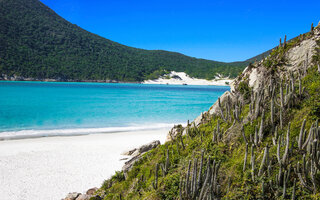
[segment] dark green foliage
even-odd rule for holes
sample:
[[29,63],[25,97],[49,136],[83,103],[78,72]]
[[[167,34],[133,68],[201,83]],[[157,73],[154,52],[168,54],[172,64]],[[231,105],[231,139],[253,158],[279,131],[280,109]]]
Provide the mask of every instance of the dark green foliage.
[[114,179],[116,181],[120,182],[125,180],[125,177],[122,171],[116,171],[114,176],[111,178]]
[[108,80],[131,81],[141,81],[147,79],[155,79],[169,71],[176,71],[185,72],[193,77],[209,79],[213,79],[217,73],[227,76],[234,77],[243,70],[248,62],[242,62],[226,63],[194,58],[183,55],[179,53],[157,50],[151,51],[129,47],[106,39],[86,31],[74,24],[69,23],[43,4],[38,0],[1,0],[0,5],[0,78],[2,74],[13,76],[13,75],[36,79],[52,78],[60,80]]
[[179,188],[180,178],[179,174],[175,173],[171,175],[170,175],[164,179],[164,185],[165,185],[163,190],[161,191],[160,195],[161,199],[173,199],[179,195]]
[[250,96],[250,92],[251,90],[249,86],[248,85],[248,81],[244,81],[246,80],[242,81],[241,81],[238,86],[238,89],[239,91],[244,97],[246,99]]
[[304,80],[304,84],[306,88],[306,90],[310,96],[310,98],[306,99],[305,104],[306,106],[310,106],[312,115],[314,115],[316,120],[316,118],[320,118],[320,75],[318,71],[317,72],[317,67],[314,67],[309,70],[310,71],[308,75],[306,76]]
[[149,80],[153,80],[165,75],[170,73],[169,71],[162,69],[158,69],[160,70],[157,70],[146,76],[145,75],[145,79]]
[[102,200],[102,198],[98,196],[93,196],[95,197],[92,197],[88,200]]

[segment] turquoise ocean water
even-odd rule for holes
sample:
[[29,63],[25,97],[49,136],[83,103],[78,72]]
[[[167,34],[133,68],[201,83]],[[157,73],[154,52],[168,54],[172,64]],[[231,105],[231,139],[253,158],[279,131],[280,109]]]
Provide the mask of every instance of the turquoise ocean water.
[[192,86],[162,85],[126,84],[96,83],[65,83],[43,82],[10,82],[2,81],[0,84],[0,139],[23,137],[21,138],[57,135],[70,135],[137,130],[169,127],[174,124],[181,123],[185,124],[188,120],[192,120],[197,117],[200,113],[207,110],[229,87],[223,86]]

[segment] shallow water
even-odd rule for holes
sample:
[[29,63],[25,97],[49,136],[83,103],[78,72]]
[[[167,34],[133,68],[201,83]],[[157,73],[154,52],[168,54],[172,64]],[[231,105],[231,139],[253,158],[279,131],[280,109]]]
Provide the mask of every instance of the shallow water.
[[11,137],[18,137],[83,134],[94,133],[149,129],[167,127],[171,126],[176,123],[186,123],[188,120],[192,120],[202,112],[207,110],[229,87],[224,86],[154,85],[132,84],[92,83],[67,83],[45,82],[12,82],[0,81],[0,138]]

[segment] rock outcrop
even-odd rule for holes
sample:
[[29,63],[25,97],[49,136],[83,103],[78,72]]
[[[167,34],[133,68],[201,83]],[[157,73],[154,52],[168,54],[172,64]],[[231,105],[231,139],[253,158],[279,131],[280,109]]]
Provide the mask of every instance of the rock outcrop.
[[65,200],[76,200],[81,194],[82,193],[72,192],[74,193],[70,193],[66,196],[67,197],[63,199]]
[[166,137],[166,142],[170,141],[175,139],[179,133],[183,133],[184,129],[182,125],[180,124],[178,125],[174,125],[174,126],[169,132]]
[[88,190],[87,190],[86,194],[82,194],[77,192],[70,193],[63,199],[61,200],[88,200],[92,197],[100,198],[97,196],[95,196],[96,191],[97,193],[98,188],[94,187],[96,188],[92,188]]
[[123,155],[129,155],[134,156],[129,160],[128,160],[122,168],[123,171],[126,177],[126,173],[131,170],[131,169],[135,162],[139,161],[142,158],[143,154],[155,148],[160,145],[160,141],[158,140],[156,140],[144,145],[143,145],[136,149],[137,148],[127,151],[129,152],[124,152]]

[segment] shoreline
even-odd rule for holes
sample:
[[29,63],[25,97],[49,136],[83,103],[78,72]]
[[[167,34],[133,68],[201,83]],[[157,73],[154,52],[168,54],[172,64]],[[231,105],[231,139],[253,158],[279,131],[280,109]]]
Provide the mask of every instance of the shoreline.
[[[234,79],[224,78],[222,78],[218,80],[211,80],[192,78],[190,78],[194,80],[183,80],[181,81],[173,79],[161,79],[161,78],[154,80],[145,80],[140,82],[138,81],[134,81],[130,82],[128,81],[106,80],[74,80],[68,79],[64,80],[56,79],[43,79],[29,78],[17,77],[1,78],[0,76],[0,81],[6,81],[10,82],[14,81],[29,82],[46,82],[51,83],[49,82],[60,83],[119,83],[140,84],[145,84],[166,85],[197,85],[202,86],[200,85],[206,86],[204,85],[211,86],[229,86]],[[226,84],[227,81],[230,84]],[[177,72],[180,73],[182,72]]]
[[185,124],[183,123],[155,123],[155,124],[135,126],[113,127],[109,127],[87,128],[80,128],[58,129],[30,129],[26,130],[8,131],[0,132],[0,145],[2,141],[18,140],[31,139],[51,137],[64,137],[83,136],[95,134],[111,134],[127,132],[146,131],[155,131],[161,129],[165,129],[172,128],[176,124]]
[[[70,192],[77,191],[85,191],[89,188],[96,187],[100,187],[103,181],[114,175],[114,172],[121,170],[126,160],[119,160],[131,157],[120,155],[125,151],[132,149],[150,142],[154,140],[160,140],[162,145],[170,128],[163,128],[155,130],[145,130],[104,134],[91,134],[80,137],[76,136],[62,137],[46,137],[18,140],[6,140],[0,142],[0,173],[2,174],[0,184],[0,192],[4,199],[20,200],[35,199],[60,199]],[[48,190],[43,189],[44,184]]]
[[65,80],[53,79],[43,79],[25,78],[17,78],[19,79],[12,78],[8,79],[0,78],[0,81],[4,81],[11,82],[15,81],[18,82],[18,81],[23,82],[44,82],[69,83],[127,83],[136,84],[140,84],[142,83],[137,81],[135,82],[117,81],[115,80],[73,80],[69,79]]

